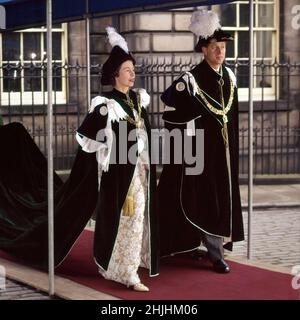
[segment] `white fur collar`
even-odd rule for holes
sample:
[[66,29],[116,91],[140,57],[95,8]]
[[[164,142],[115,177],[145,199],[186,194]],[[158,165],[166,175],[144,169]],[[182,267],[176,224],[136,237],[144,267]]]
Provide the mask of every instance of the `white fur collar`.
[[[121,106],[116,100],[107,98],[103,96],[96,96],[96,97],[92,99],[91,105],[89,109],[89,113],[93,112],[94,108],[98,105],[101,104],[105,104],[107,108],[107,110],[101,110],[101,108],[100,109],[101,114],[104,115],[108,112],[108,119],[112,121],[112,122],[117,121],[119,122],[120,119],[124,119],[127,115],[127,114]],[[102,108],[106,108],[104,107],[102,107]]]
[[226,69],[235,87],[236,85],[237,87],[237,82],[236,77],[232,70],[230,68],[226,67]]
[[142,107],[146,108],[150,103],[150,96],[146,91],[145,89],[141,88],[136,88],[134,89],[133,90],[133,91],[140,95],[141,99],[141,103]]
[[[127,115],[127,114],[121,106],[116,100],[107,98],[99,95],[92,99],[91,104],[89,109],[89,113],[93,112],[94,109],[97,105],[104,104],[108,107],[107,108],[106,112],[108,112],[108,116],[111,121],[118,121],[118,123],[120,119],[124,119]],[[145,108],[149,105],[150,101],[150,97],[146,90],[142,88],[137,88],[132,90],[134,91],[140,95],[141,101],[141,106]],[[105,114],[105,112],[103,113],[103,109],[101,113],[102,114]]]

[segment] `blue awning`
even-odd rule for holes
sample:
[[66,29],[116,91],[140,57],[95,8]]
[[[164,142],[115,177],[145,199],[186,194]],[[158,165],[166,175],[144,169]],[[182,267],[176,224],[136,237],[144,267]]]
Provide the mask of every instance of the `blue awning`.
[[222,4],[234,1],[232,0],[198,0],[183,0],[179,1],[173,0],[163,0],[165,1],[157,0],[146,0],[142,1],[138,0],[104,0],[100,1],[95,0],[91,0],[89,9],[91,14],[96,15],[106,15],[114,13],[125,12],[132,12],[162,10],[187,7],[192,7],[204,5]]
[[[6,29],[13,30],[31,27],[36,26],[46,25],[46,0],[0,0],[0,6],[3,6],[5,8],[6,18]],[[86,12],[86,6],[85,1],[64,0],[54,0],[52,5],[53,19],[54,23],[62,22],[72,20],[76,20],[83,19]]]
[[[52,9],[53,23],[57,23],[83,19],[88,13],[91,17],[96,16],[107,16],[118,13],[161,10],[184,7],[227,3],[233,1],[223,0],[178,0],[180,1],[172,0],[91,0],[52,0]],[[43,25],[46,25],[46,0],[0,0],[0,20],[4,20],[4,12],[5,10],[6,29],[13,30]]]

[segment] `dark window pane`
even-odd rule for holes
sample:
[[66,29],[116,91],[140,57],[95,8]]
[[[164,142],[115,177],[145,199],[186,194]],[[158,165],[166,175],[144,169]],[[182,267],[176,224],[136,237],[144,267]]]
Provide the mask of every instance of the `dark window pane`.
[[258,4],[258,27],[274,27],[274,5],[272,4]]
[[248,88],[249,86],[249,67],[247,66],[238,66],[237,71],[237,84],[239,88]]
[[236,5],[234,4],[225,4],[220,6],[221,11],[220,14],[221,25],[225,27],[230,26],[236,26]]
[[5,61],[20,60],[20,34],[18,33],[3,33],[2,36],[3,60]]
[[249,57],[249,32],[247,31],[239,31],[238,34],[238,57],[241,58]]
[[62,59],[61,44],[61,40],[62,34],[58,32],[54,32],[53,35],[53,59],[56,60],[60,60]]
[[25,64],[24,67],[24,91],[30,91],[32,92],[37,91],[41,91],[41,69],[39,65],[29,64]]
[[20,67],[16,64],[3,64],[3,91],[6,92],[20,92],[21,90],[21,71]]
[[[52,52],[53,60],[61,60],[62,58],[61,45],[61,41],[62,33],[58,32],[53,32],[52,35],[52,44],[53,48]],[[44,46],[46,52],[47,45],[46,34],[44,34]]]
[[41,48],[40,37],[40,33],[28,33],[24,32],[23,35],[24,56],[24,60],[40,60],[41,58]]
[[[234,48],[234,41],[229,41],[227,42],[226,43],[226,57],[234,58],[235,57]],[[233,36],[233,31],[232,34]]]
[[272,58],[272,31],[257,31],[256,34],[256,57],[259,58]]
[[[239,5],[240,21],[240,27],[248,27],[249,25],[249,14],[250,16],[249,9],[249,5],[247,4],[241,4]],[[254,22],[255,20],[255,9],[254,11]]]

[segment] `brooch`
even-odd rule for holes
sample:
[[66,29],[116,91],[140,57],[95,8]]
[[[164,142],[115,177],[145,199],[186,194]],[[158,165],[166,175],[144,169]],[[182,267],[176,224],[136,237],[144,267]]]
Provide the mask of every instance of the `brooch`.
[[182,82],[178,82],[176,85],[176,90],[179,91],[184,91],[185,89],[185,84]]

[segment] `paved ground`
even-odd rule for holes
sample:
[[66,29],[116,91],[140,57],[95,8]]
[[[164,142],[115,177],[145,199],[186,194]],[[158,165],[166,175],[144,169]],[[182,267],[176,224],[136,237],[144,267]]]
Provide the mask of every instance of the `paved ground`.
[[[293,208],[291,209],[278,209],[253,211],[253,216],[251,221],[252,227],[252,236],[251,240],[252,246],[252,258],[275,265],[291,268],[295,265],[300,265],[300,208]],[[234,244],[234,252],[227,256],[247,255],[248,213],[244,211],[245,241]]]
[[[253,205],[254,209],[252,219],[252,258],[271,264],[291,268],[296,265],[300,265],[300,184],[293,184],[289,185],[262,185],[254,186],[253,192],[254,203]],[[30,299],[37,300],[49,299],[47,295],[36,290],[7,279],[6,290],[0,290],[0,300],[5,300],[9,299],[18,300]],[[247,240],[248,226],[247,199],[247,186],[241,186],[241,194],[244,211],[243,213],[244,217],[245,235]],[[235,244],[233,253],[228,254],[228,256],[247,256],[247,241],[248,240]]]
[[[252,258],[276,265],[291,268],[295,265],[300,265],[300,184],[278,184],[274,185],[254,185],[253,190],[253,215],[251,220],[252,228]],[[242,203],[244,210],[243,214],[244,218],[245,236],[247,240],[248,228],[248,216],[247,209],[248,189],[247,185],[240,186]],[[235,249],[232,255],[247,255],[247,241],[235,244]]]
[[[300,210],[300,184],[280,184],[276,185],[253,185],[253,203],[254,207],[259,208],[287,208],[296,207]],[[243,207],[246,207],[248,202],[248,185],[241,185],[240,188]]]

